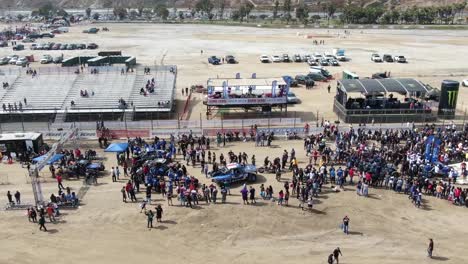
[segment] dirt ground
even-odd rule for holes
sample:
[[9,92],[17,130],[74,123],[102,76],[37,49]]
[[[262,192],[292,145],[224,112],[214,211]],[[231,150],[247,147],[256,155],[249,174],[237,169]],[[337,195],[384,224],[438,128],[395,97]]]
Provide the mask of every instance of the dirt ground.
[[[29,223],[24,211],[0,211],[0,237],[2,237],[0,263],[43,263],[59,258],[72,263],[139,263],[154,259],[160,262],[181,263],[326,263],[327,256],[337,246],[343,251],[342,263],[433,263],[441,260],[447,263],[466,263],[468,258],[464,250],[468,230],[464,221],[468,216],[468,210],[431,197],[425,197],[422,208],[416,209],[405,195],[386,190],[370,189],[370,198],[364,198],[356,195],[354,186],[348,185],[343,192],[333,194],[327,184],[316,202],[312,213],[298,209],[298,199],[290,198],[290,207],[280,206],[270,201],[259,200],[256,205],[243,205],[239,191],[241,186],[233,186],[226,204],[206,205],[202,203],[194,209],[168,205],[159,194],[152,197],[156,199],[151,208],[160,203],[164,208],[163,222],[152,229],[146,229],[146,215],[139,213],[139,203],[122,203],[120,189],[128,179],[123,179],[114,184],[108,174],[98,180],[99,184],[88,189],[78,210],[62,210],[62,215],[57,223],[46,223],[49,233],[41,232],[36,224]],[[307,162],[301,141],[275,141],[273,147],[254,147],[252,142],[231,144],[213,151],[218,155],[229,151],[255,153],[258,166],[267,155],[271,158],[281,155],[283,148],[288,150],[295,149],[302,167]],[[2,165],[0,179],[1,200],[5,203],[7,190],[22,192],[23,202],[33,201],[31,188],[23,169],[18,165]],[[262,174],[254,185],[259,194],[259,184],[272,185],[276,195],[286,180],[291,180],[291,173],[282,174],[282,182],[277,182],[272,174]],[[47,170],[41,176],[47,182],[42,184],[45,197],[58,190]],[[339,228],[341,220],[346,214],[351,218],[350,235],[346,236]],[[435,240],[435,261],[425,256],[428,237]],[[106,168],[115,166],[115,155],[99,151],[99,155],[104,155]],[[206,183],[210,181],[200,174],[200,168],[188,166],[189,173]],[[64,183],[77,193],[82,187],[82,182],[74,180]],[[140,201],[145,193],[140,193],[136,195]]]
[[[368,77],[373,73],[389,71],[393,77],[412,77],[438,88],[443,79],[454,79],[460,81],[467,78],[466,65],[468,32],[460,30],[385,30],[381,29],[369,30],[351,30],[349,35],[344,36],[344,29],[275,29],[201,25],[124,24],[96,24],[70,27],[70,33],[59,35],[50,41],[61,43],[97,43],[101,50],[121,50],[123,54],[137,56],[137,62],[144,65],[175,64],[179,70],[177,85],[178,112],[182,112],[184,99],[179,91],[183,88],[195,84],[206,84],[207,78],[222,77],[234,77],[237,72],[243,77],[248,77],[255,72],[258,77],[277,77],[287,75],[307,74],[308,70],[306,63],[280,63],[260,64],[259,55],[310,54],[317,52],[331,52],[333,48],[344,48],[351,61],[342,63],[341,67],[326,67],[339,79],[343,70],[349,70],[357,73],[361,78]],[[333,93],[327,93],[328,83],[320,83],[312,90],[307,90],[303,87],[292,89],[302,102],[289,108],[289,117],[300,117],[306,120],[317,120],[317,113],[320,118],[335,120],[337,116],[332,112]],[[374,51],[380,54],[405,55],[409,63],[405,64],[393,63],[374,63],[369,59]],[[34,54],[38,60],[44,53],[57,56],[63,53],[65,58],[81,54],[96,54],[98,51],[33,51],[28,49],[16,53],[22,55]],[[205,118],[206,107],[201,103],[204,96],[198,93],[191,102],[188,119],[198,120],[201,114]],[[214,66],[207,63],[207,58],[213,55],[221,57],[233,54],[238,60],[239,64]],[[458,108],[460,112],[464,111],[468,102],[468,91],[461,89],[458,102]],[[110,32],[100,32],[96,34],[82,34],[82,30],[93,26],[110,28]],[[0,48],[0,56],[13,54],[10,48]],[[313,40],[325,40],[325,45],[313,45]],[[229,118],[243,118],[242,110],[233,115]],[[34,63],[31,67],[40,67],[39,63]],[[337,82],[332,81],[330,86],[335,87]],[[49,42],[48,38],[38,42]],[[305,38],[306,34],[312,38]]]

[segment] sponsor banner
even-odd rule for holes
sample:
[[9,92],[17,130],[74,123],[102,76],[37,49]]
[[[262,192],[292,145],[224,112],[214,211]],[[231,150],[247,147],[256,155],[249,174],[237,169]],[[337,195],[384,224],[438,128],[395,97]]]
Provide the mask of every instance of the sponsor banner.
[[202,130],[198,128],[196,129],[163,129],[151,130],[151,137],[158,136],[170,136],[171,134],[175,136],[180,135],[184,135],[182,134],[189,135],[191,132],[192,134],[193,135],[197,135],[197,136],[202,134]]
[[211,128],[203,129],[203,134],[206,136],[216,136],[218,132],[222,134],[225,133],[231,132],[234,133],[239,132],[239,133],[241,136],[244,131],[247,134],[251,133],[250,132],[250,127],[248,128],[222,128],[224,129],[218,128]]
[[127,138],[133,138],[137,137],[148,138],[150,135],[150,131],[149,129],[145,129],[135,130],[131,129],[133,130],[109,130],[110,136],[112,139]]
[[275,98],[241,98],[219,99],[208,99],[207,104],[210,105],[255,105],[264,104],[268,105],[279,104],[286,104],[287,102],[287,97],[277,97]]
[[[257,132],[260,133],[268,133],[272,132],[276,135],[281,136],[279,135],[284,135],[287,133],[291,133],[302,134],[306,131],[305,130],[303,127],[277,127],[273,128],[258,128]],[[323,127],[322,130],[323,132]]]
[[97,137],[97,132],[92,130],[82,130],[84,131],[79,130],[78,133],[78,138],[87,139],[96,139]]

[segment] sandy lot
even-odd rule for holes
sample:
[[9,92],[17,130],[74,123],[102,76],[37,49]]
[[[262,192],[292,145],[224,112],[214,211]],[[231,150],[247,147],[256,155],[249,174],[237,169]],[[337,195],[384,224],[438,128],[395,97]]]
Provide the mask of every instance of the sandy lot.
[[[390,71],[393,77],[413,77],[440,88],[440,82],[445,79],[461,80],[468,78],[466,70],[466,58],[468,54],[468,32],[460,30],[448,31],[414,30],[350,30],[351,34],[344,38],[342,29],[274,29],[200,25],[123,24],[98,24],[97,27],[109,27],[111,31],[94,34],[82,34],[82,30],[92,26],[84,25],[72,27],[70,33],[57,36],[52,41],[62,43],[89,43],[94,42],[100,45],[100,50],[120,50],[125,54],[136,56],[138,63],[149,65],[160,64],[176,64],[179,69],[177,84],[177,90],[195,84],[206,84],[207,78],[220,77],[234,77],[237,72],[246,77],[255,72],[258,77],[276,77],[286,75],[306,74],[309,67],[304,63],[287,63],[261,64],[258,59],[260,55],[309,54],[316,52],[331,52],[333,48],[344,48],[351,61],[343,63],[341,67],[328,67],[330,71],[339,78],[343,70],[352,70],[364,78],[376,72]],[[312,90],[307,90],[303,87],[292,89],[303,102],[289,108],[289,117],[301,117],[306,120],[316,120],[317,112],[320,118],[336,120],[336,116],[332,111],[333,93],[329,94],[325,91],[328,84],[320,83]],[[387,53],[394,55],[402,54],[408,58],[409,64],[387,63],[376,64],[370,61],[370,55],[375,52],[382,54]],[[56,57],[62,53],[67,57],[82,54],[96,54],[98,51],[38,51],[27,50],[16,53],[22,55],[34,54],[37,59],[43,54],[51,54]],[[238,58],[239,64],[214,66],[207,63],[208,56],[215,55],[221,57],[230,54]],[[202,95],[198,95],[193,98],[189,119],[197,119],[207,110],[201,103]],[[458,109],[463,112],[468,102],[468,94],[463,88],[459,96]],[[10,48],[0,48],[0,56],[13,54]],[[178,91],[178,110],[182,111],[184,99]],[[325,40],[325,45],[313,46],[313,40]],[[242,118],[242,112],[229,118]],[[313,35],[307,40],[303,35]],[[331,82],[333,88],[337,83]]]
[[[0,211],[0,237],[2,237],[0,263],[42,263],[59,258],[71,263],[137,263],[151,261],[178,263],[301,263],[325,263],[329,252],[339,245],[343,252],[342,263],[432,263],[442,260],[446,263],[466,263],[468,259],[464,249],[468,232],[464,221],[468,216],[468,209],[450,205],[447,201],[426,197],[422,209],[416,209],[406,196],[385,190],[370,190],[371,196],[367,199],[356,195],[353,186],[347,186],[346,191],[332,194],[327,186],[316,202],[313,212],[300,211],[296,198],[291,198],[289,207],[282,207],[268,201],[259,201],[256,206],[242,205],[238,187],[233,188],[227,204],[208,205],[202,204],[195,210],[176,206],[169,207],[160,195],[155,195],[156,203],[162,203],[164,211],[163,222],[151,230],[146,229],[146,217],[139,213],[138,203],[122,203],[120,189],[126,180],[114,184],[108,175],[99,179],[99,185],[89,187],[78,210],[64,210],[57,224],[46,223],[49,233],[40,232],[37,225],[28,222],[24,211]],[[238,143],[214,150],[218,155],[229,151],[255,153],[258,163],[262,162],[265,156],[279,156],[284,148],[295,148],[302,166],[306,161],[301,141],[280,142],[273,148],[255,148],[252,143]],[[25,170],[16,165],[0,165],[1,177],[0,193],[4,204],[6,190],[23,192],[23,201],[32,201],[31,186],[26,183]],[[254,186],[258,189],[260,183],[273,186],[275,194],[282,188],[283,182],[278,183],[272,174],[263,174]],[[428,260],[425,255],[426,243],[429,237],[434,238],[436,260]],[[47,198],[57,187],[44,172],[43,190]],[[351,218],[350,233],[348,237],[340,231],[339,224],[345,214]],[[65,185],[77,192],[82,186],[81,181],[66,181]],[[198,167],[188,167],[189,172],[205,182],[210,182],[202,176]],[[115,156],[107,153],[106,168],[115,165]],[[282,180],[291,180],[291,173],[283,175]],[[136,195],[140,200],[144,193]]]

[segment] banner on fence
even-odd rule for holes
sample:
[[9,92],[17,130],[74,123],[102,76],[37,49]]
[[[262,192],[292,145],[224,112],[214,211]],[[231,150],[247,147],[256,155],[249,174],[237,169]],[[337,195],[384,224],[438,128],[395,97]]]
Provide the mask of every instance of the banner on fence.
[[198,128],[194,128],[196,129],[163,129],[151,130],[151,137],[158,136],[170,136],[171,134],[175,136],[180,135],[186,134],[187,135],[191,133],[192,133],[192,135],[198,136],[202,134],[202,130]]
[[287,98],[285,97],[277,97],[275,98],[240,98],[218,99],[211,99],[209,98],[207,102],[208,105],[255,105],[264,104],[268,105],[277,104],[286,104],[287,102]]

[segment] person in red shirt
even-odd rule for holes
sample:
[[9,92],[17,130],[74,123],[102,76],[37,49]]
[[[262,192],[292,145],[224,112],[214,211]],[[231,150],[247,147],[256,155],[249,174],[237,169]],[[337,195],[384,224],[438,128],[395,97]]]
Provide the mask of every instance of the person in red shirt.
[[61,175],[57,175],[57,176],[56,178],[59,190],[64,189],[65,189],[65,188],[62,183],[62,177]]
[[49,205],[46,210],[47,212],[47,214],[49,218],[50,222],[55,222],[56,220],[54,214],[54,210],[52,206],[53,205]]
[[350,183],[353,184],[354,170],[355,169],[351,167],[349,170]]
[[371,179],[372,177],[370,172],[368,172],[370,171],[366,172],[365,176],[367,184],[370,184],[371,183]]

